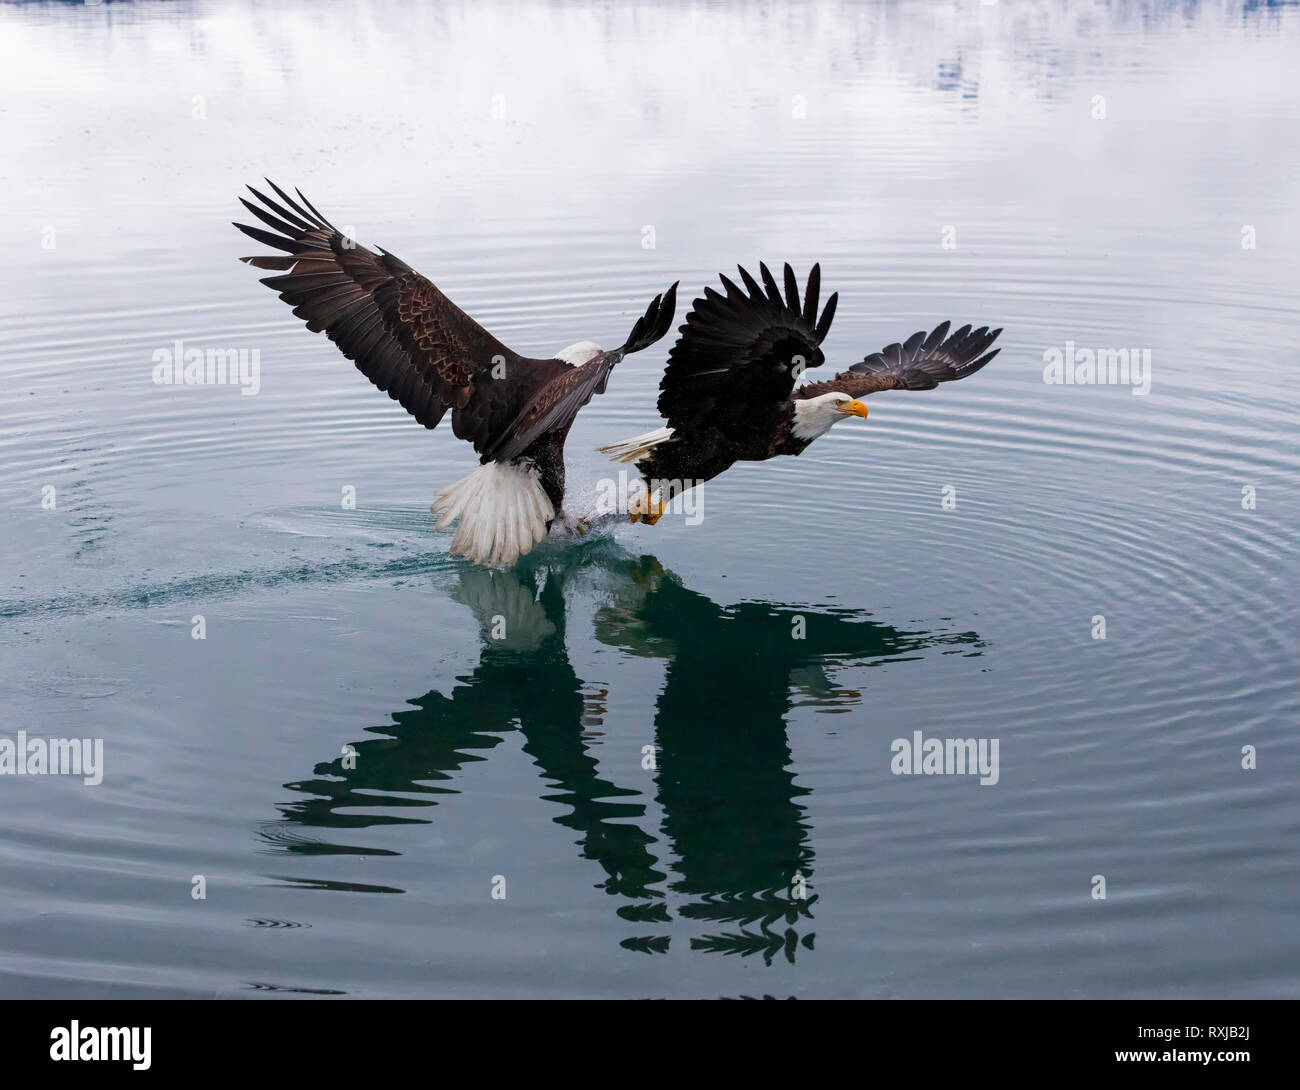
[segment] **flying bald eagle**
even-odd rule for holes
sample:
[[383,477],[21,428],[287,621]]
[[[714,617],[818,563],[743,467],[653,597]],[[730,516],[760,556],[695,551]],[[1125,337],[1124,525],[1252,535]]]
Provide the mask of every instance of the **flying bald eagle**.
[[481,565],[507,566],[529,551],[562,513],[565,478],[563,445],[576,414],[596,394],[604,392],[612,368],[626,355],[646,348],[667,333],[674,317],[676,284],[653,299],[621,347],[607,352],[591,341],[578,341],[547,359],[525,358],[504,345],[447,298],[434,284],[383,248],[377,254],[357,244],[329,223],[299,191],[297,202],[268,180],[280,203],[249,187],[260,206],[240,197],[241,203],[272,231],[235,223],[244,234],[289,256],[242,257],[249,265],[283,273],[263,279],[315,333],[323,331],[367,378],[431,430],[450,408],[454,436],[471,442],[480,456],[480,468],[440,493],[432,508],[440,529],[460,520],[450,551]]
[[635,464],[646,486],[629,507],[630,519],[655,524],[673,497],[722,473],[737,461],[762,461],[777,455],[798,455],[835,424],[850,417],[868,417],[862,397],[889,389],[923,390],[976,373],[1000,351],[987,351],[1001,331],[965,326],[950,335],[948,321],[872,354],[831,379],[795,387],[801,373],[826,361],[820,346],[829,330],[839,296],[832,294],[819,316],[820,268],[814,264],[801,301],[796,276],[788,263],[784,268],[784,296],[766,265],[760,264],[762,286],[742,267],[739,272],[744,288],[722,275],[725,295],[708,286],[681,326],[661,382],[658,409],[668,425],[598,450],[617,461]]

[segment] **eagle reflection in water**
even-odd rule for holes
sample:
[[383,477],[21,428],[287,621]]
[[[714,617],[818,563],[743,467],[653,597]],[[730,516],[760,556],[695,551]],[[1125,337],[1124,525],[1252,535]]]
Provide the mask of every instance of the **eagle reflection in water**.
[[[451,596],[473,609],[483,633],[479,665],[445,692],[434,690],[407,702],[389,724],[365,729],[373,738],[351,743],[356,755],[317,764],[312,778],[284,785],[301,797],[280,805],[282,820],[265,824],[262,835],[277,853],[384,856],[392,850],[327,843],[310,831],[429,821],[401,811],[436,805],[458,790],[448,785],[468,762],[484,760],[507,732],[518,730],[547,785],[543,799],[560,807],[553,821],[575,832],[578,852],[605,872],[599,887],[619,901],[618,915],[644,934],[624,938],[622,946],[652,954],[669,950],[672,913],[704,933],[689,938],[692,949],[790,959],[814,945],[815,854],[787,737],[787,716],[797,702],[839,711],[859,702],[858,691],[836,686],[827,669],[910,657],[937,645],[979,654],[976,633],[905,631],[871,620],[862,611],[748,602],[725,607],[686,587],[651,556],[634,557],[607,539],[567,551],[563,562],[534,562],[506,572],[465,565]],[[594,575],[599,592],[593,632],[600,643],[627,654],[664,660],[664,677],[653,715],[654,770],[645,771],[664,819],[656,834],[646,830],[647,802],[642,789],[615,784],[593,755],[585,732],[603,725],[605,690],[579,679],[566,650],[566,586]],[[396,888],[311,881],[310,887],[402,893]]]

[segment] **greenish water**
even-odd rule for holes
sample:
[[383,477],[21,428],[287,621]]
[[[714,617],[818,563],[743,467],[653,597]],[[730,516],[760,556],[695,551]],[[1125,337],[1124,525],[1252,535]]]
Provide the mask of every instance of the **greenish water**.
[[[1300,271],[1300,10],[1246,4],[744,5],[236,4],[6,5],[0,12],[0,271],[1,735],[103,739],[103,779],[0,775],[0,996],[105,996],[1294,996],[1300,976],[1296,634],[1297,275]],[[490,573],[450,559],[426,512],[435,492],[474,466],[467,446],[417,427],[237,264],[236,193],[264,175],[301,187],[329,218],[412,263],[514,349],[538,355],[585,337],[614,345],[653,294],[678,277],[687,301],[736,263],[817,262],[841,301],[826,353],[839,367],[943,319],[1003,326],[1002,354],[977,377],[927,393],[887,393],[800,458],[744,465],[705,487],[699,524],[603,525],[586,540],[549,539],[515,571]],[[592,448],[650,428],[666,343],[626,360],[570,433],[568,482],[577,503],[611,470]],[[259,352],[260,389],[155,386],[155,354],[175,344]],[[1150,388],[1044,382],[1045,358],[1068,347],[1150,349]],[[996,739],[998,780],[894,773],[895,740]]]

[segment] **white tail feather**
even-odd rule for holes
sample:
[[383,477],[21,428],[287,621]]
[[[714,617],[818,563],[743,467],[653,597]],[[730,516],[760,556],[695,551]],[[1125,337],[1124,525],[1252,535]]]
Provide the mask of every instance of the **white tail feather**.
[[597,452],[606,455],[615,461],[629,463],[638,461],[657,446],[669,440],[673,434],[673,429],[669,427],[663,427],[610,445],[597,448]]
[[554,507],[542,486],[537,468],[520,464],[489,462],[447,488],[438,496],[430,510],[440,516],[436,528],[445,529],[454,521],[459,520],[451,548],[452,554],[464,556],[473,563],[495,567],[511,566],[547,533],[547,525],[555,516]]

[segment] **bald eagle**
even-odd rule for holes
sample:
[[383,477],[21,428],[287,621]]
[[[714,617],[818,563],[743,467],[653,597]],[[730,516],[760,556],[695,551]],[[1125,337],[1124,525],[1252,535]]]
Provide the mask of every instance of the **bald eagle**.
[[272,231],[235,223],[244,234],[287,255],[244,257],[246,264],[283,273],[263,279],[315,333],[323,331],[367,378],[427,428],[433,429],[450,408],[454,435],[472,443],[481,460],[479,469],[442,491],[432,508],[442,529],[459,520],[451,551],[481,565],[510,565],[542,538],[562,511],[565,487],[564,441],[577,412],[596,394],[603,393],[612,368],[626,355],[651,346],[669,330],[674,316],[676,284],[654,298],[621,347],[607,352],[591,341],[578,341],[549,358],[526,358],[508,348],[449,300],[433,283],[381,247],[377,254],[355,243],[327,221],[297,189],[297,202],[268,180],[279,202],[249,186],[260,205],[240,197],[242,205]]
[[779,455],[798,455],[843,419],[868,417],[863,396],[889,389],[923,390],[976,373],[999,353],[987,350],[1002,330],[964,326],[950,335],[948,321],[874,353],[829,380],[795,386],[802,372],[826,362],[820,345],[829,331],[839,295],[833,293],[819,315],[820,267],[814,264],[801,300],[797,279],[789,263],[784,266],[784,295],[766,265],[760,263],[761,285],[743,268],[738,269],[744,287],[721,275],[725,295],[710,287],[693,304],[670,355],[660,386],[658,409],[667,426],[597,450],[619,462],[634,463],[646,486],[633,499],[628,511],[631,520],[655,524],[673,497],[724,472],[737,461],[760,461]]

